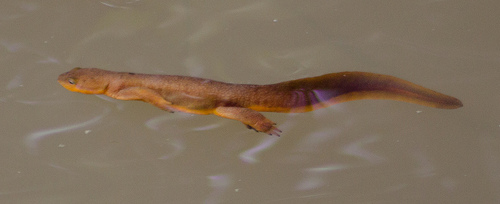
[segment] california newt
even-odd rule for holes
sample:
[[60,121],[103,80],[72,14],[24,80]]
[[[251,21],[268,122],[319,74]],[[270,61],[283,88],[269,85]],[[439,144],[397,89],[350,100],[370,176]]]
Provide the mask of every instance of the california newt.
[[140,100],[154,105],[161,109],[172,112],[178,111],[196,114],[212,114],[226,118],[237,120],[243,123],[249,128],[272,135],[280,136],[281,130],[275,127],[275,123],[258,112],[286,112],[290,113],[305,112],[327,107],[339,103],[356,100],[367,99],[384,99],[402,101],[436,108],[449,109],[455,109],[463,106],[461,101],[457,99],[392,76],[363,72],[347,72],[333,73],[320,76],[293,80],[269,85],[233,84],[206,79],[185,76],[141,74],[126,72],[117,72],[104,70],[96,68],[75,68],[58,76],[58,82],[68,90],[88,94],[104,94],[115,99],[126,100]]

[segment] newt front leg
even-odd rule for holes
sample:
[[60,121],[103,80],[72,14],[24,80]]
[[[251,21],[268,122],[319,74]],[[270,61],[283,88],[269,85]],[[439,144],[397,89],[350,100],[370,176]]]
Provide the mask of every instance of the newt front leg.
[[213,114],[225,118],[237,120],[243,123],[248,127],[257,131],[266,133],[270,135],[280,136],[281,131],[273,125],[277,124],[268,119],[260,113],[256,111],[247,108],[235,107],[218,107],[214,110]]
[[159,108],[163,110],[168,111],[173,113],[176,109],[172,107],[172,103],[166,100],[159,94],[151,89],[139,87],[129,87],[131,88],[126,88],[119,91],[115,93],[107,93],[105,94],[113,98],[121,100],[141,100],[148,103],[152,104]]

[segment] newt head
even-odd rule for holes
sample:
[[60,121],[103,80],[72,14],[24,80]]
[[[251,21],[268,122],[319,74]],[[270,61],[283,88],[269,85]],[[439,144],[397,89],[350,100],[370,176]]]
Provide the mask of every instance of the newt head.
[[87,94],[104,94],[106,91],[109,84],[108,75],[109,75],[108,71],[103,70],[95,68],[80,68],[78,67],[62,74],[58,78],[58,82],[65,88],[71,91],[76,92]]

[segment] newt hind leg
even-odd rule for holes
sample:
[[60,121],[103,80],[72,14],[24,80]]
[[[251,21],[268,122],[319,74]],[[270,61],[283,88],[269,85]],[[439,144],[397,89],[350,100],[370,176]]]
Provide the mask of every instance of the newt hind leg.
[[214,110],[213,114],[222,117],[230,119],[237,120],[243,123],[250,129],[254,129],[255,131],[262,132],[266,133],[270,135],[280,136],[281,130],[275,127],[275,123],[264,116],[260,113],[256,111],[247,108],[235,107],[219,107]]

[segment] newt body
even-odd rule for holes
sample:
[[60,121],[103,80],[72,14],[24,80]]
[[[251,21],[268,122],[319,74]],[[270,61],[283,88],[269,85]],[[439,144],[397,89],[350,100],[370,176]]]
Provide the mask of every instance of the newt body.
[[172,112],[179,111],[196,114],[211,114],[240,121],[252,129],[272,135],[280,136],[281,131],[275,127],[275,123],[263,116],[260,112],[306,112],[348,101],[366,99],[384,99],[402,101],[436,108],[451,109],[462,107],[461,101],[457,99],[392,76],[363,72],[342,72],[266,85],[238,84],[226,83],[207,79],[185,76],[141,74],[109,71],[96,68],[75,68],[70,71],[62,74],[58,78],[58,82],[68,90],[88,94],[103,94],[116,99],[125,100],[140,100],[156,106],[161,109]]

